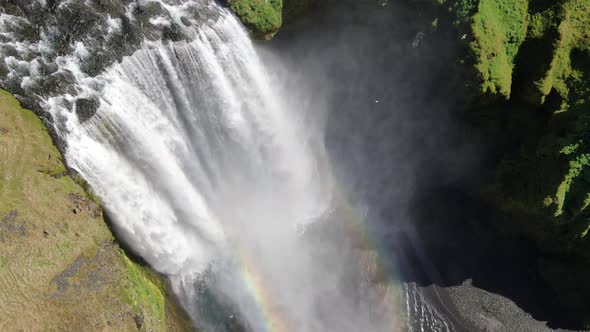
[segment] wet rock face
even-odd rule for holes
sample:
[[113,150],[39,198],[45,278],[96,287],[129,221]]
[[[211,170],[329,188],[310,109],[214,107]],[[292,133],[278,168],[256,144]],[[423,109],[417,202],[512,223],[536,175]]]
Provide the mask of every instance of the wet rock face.
[[88,121],[95,114],[97,110],[100,105],[99,99],[91,98],[93,99],[78,99],[75,104],[75,110],[81,123]]
[[14,94],[26,105],[39,110],[43,100],[53,96],[68,95],[76,96],[79,92],[74,85],[79,78],[98,76],[106,68],[137,50],[144,41],[178,41],[188,39],[186,29],[209,15],[207,9],[197,2],[191,2],[177,6],[175,10],[182,7],[183,15],[177,17],[159,2],[123,0],[1,0],[0,5],[0,75],[0,86]]

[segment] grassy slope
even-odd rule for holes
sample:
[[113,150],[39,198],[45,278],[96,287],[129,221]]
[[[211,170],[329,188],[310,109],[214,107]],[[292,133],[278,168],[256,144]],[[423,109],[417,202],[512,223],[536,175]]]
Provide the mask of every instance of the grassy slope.
[[65,175],[66,169],[43,124],[32,112],[22,109],[15,98],[0,89],[0,330],[137,330],[190,330],[187,318],[171,299],[163,282],[153,272],[133,262],[119,249],[103,219],[101,209],[71,177]]

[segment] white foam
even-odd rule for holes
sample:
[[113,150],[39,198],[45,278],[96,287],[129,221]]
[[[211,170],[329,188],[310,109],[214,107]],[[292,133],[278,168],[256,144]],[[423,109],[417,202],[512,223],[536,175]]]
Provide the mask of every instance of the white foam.
[[120,18],[113,18],[109,15],[107,18],[107,33],[109,36],[115,33],[117,33],[121,31],[121,29],[122,23]]
[[163,16],[159,16],[155,18],[150,18],[149,21],[152,25],[161,26],[170,26],[171,24],[171,20],[170,22],[169,18]]
[[82,60],[90,56],[90,53],[86,47],[85,47],[84,43],[79,41],[80,42],[76,42],[74,46],[74,50],[73,55],[79,59]]

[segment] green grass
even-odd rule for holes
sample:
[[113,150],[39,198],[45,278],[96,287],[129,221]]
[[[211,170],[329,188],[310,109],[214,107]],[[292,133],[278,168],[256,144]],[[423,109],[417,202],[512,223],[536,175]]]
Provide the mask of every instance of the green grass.
[[152,270],[133,262],[121,252],[125,262],[127,276],[131,287],[122,289],[122,296],[124,301],[130,305],[137,314],[141,313],[143,317],[149,319],[152,326],[157,330],[165,329],[166,325],[166,300],[163,294],[163,284],[157,281],[159,280]]
[[478,7],[477,13],[473,16],[472,29],[474,40],[471,44],[471,48],[476,58],[476,68],[480,75],[482,82],[481,88],[483,93],[488,93],[501,96],[506,99],[510,97],[512,81],[512,74],[514,67],[514,60],[520,46],[525,39],[527,26],[528,0],[481,0]]
[[57,245],[56,248],[62,256],[66,256],[76,248],[77,244],[70,240],[67,240]]
[[76,174],[71,176],[71,177],[76,184],[83,189],[86,194],[93,202],[99,206],[101,205],[101,203],[100,199],[96,194],[92,188],[89,183],[80,176]]

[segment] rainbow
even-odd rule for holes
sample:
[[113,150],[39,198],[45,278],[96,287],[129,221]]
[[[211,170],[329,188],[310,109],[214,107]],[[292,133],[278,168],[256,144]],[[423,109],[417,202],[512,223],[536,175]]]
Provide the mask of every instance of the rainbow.
[[258,312],[261,313],[264,330],[263,332],[286,332],[288,331],[286,322],[277,307],[273,302],[269,293],[265,286],[264,280],[260,273],[257,272],[249,257],[242,251],[240,254],[240,270],[245,288],[256,305]]
[[[378,236],[367,224],[364,216],[353,206],[347,203],[349,218],[343,218],[345,223],[349,228],[349,233],[352,237],[353,243],[360,247],[375,251],[377,254],[377,261],[378,265],[377,270],[378,276],[382,278],[382,284],[387,285],[398,285],[399,281],[397,274],[396,263],[390,255],[384,254],[387,252]],[[386,320],[385,324],[390,327],[389,331],[398,331],[400,324],[400,318],[407,314],[401,311],[400,294],[387,292],[382,303],[387,312],[384,316]],[[395,291],[399,290],[396,286]],[[350,200],[343,200],[347,202]]]
[[[244,250],[240,250],[239,264],[241,277],[244,288],[255,305],[262,326],[263,332],[287,332],[296,330],[288,322],[288,313],[282,312],[278,305],[273,301],[271,292],[266,285],[263,274],[258,270]],[[380,245],[377,234],[374,234],[364,221],[362,214],[350,205],[345,205],[344,211],[346,216],[343,220],[355,247],[364,248],[377,252],[378,276],[383,285],[397,284],[395,262],[382,258],[391,256],[383,255],[384,246]],[[400,309],[399,294],[388,291],[381,303],[386,311],[385,316],[387,326],[391,326],[390,331],[398,331],[400,319],[404,315]]]

